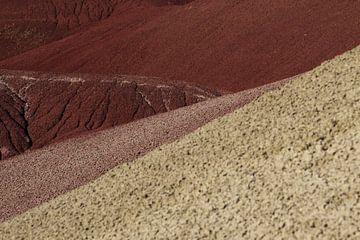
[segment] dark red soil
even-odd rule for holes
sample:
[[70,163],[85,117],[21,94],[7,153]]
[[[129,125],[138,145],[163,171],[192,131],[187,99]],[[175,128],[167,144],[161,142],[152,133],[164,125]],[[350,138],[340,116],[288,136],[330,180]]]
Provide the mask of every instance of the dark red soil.
[[0,202],[0,222],[14,216],[66,192],[92,181],[119,164],[133,160],[166,143],[174,141],[212,120],[232,111],[251,101],[264,92],[281,86],[289,80],[284,81],[254,89],[244,91],[234,94],[230,94],[196,104],[146,118],[106,130],[88,134],[72,139],[49,145],[41,149],[28,152],[14,157],[7,161],[0,161],[0,191],[2,195]]
[[180,83],[163,82],[156,78],[152,78],[125,76],[111,76],[70,74],[66,75],[19,72],[0,70],[0,160],[31,149],[38,148],[55,141],[62,140],[85,132],[104,129],[160,113],[169,111],[214,97],[219,95],[219,93]]
[[226,1],[212,0],[196,0],[184,5],[181,1],[159,1],[153,0],[151,5],[148,0],[137,1],[119,1],[111,16],[95,25],[63,39],[1,62],[0,66],[4,68],[49,71],[100,73],[118,73],[161,77],[165,79],[180,80],[197,83],[214,88],[235,91],[268,83],[304,72],[318,65],[323,61],[354,47],[360,43],[360,2],[352,0],[304,0],[300,1],[286,0],[230,0]]
[[6,58],[61,38],[77,31],[91,23],[98,22],[110,16],[114,9],[116,1],[110,0],[30,0],[0,0],[0,59]]
[[24,151],[30,147],[31,143],[27,130],[27,122],[24,116],[25,114],[25,102],[3,84],[0,84],[0,160],[5,157],[20,153]]

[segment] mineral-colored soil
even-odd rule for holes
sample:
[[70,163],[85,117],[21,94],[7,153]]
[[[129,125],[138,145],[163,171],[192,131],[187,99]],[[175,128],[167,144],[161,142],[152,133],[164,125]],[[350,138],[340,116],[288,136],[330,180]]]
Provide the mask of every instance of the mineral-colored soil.
[[0,235],[5,239],[19,239],[23,237],[29,239],[79,239],[83,238],[104,239],[304,239],[360,239],[360,180],[359,176],[360,150],[360,48],[357,48],[297,78],[279,90],[265,94],[253,102],[233,113],[212,122],[173,143],[160,147],[136,161],[121,165],[89,184],[46,203],[0,225]]
[[65,75],[30,72],[21,72],[0,70],[0,160],[23,152],[28,149],[40,148],[47,144],[81,134],[85,132],[104,129],[160,113],[169,111],[218,96],[218,92],[209,90],[179,82],[173,83],[155,78],[138,77],[134,76],[70,74]]
[[[134,24],[133,20],[138,21],[140,16],[143,19],[154,17],[162,12],[160,6],[182,5],[191,1],[189,0],[65,0],[11,0],[0,0],[0,60],[17,55],[26,51],[49,43],[63,38],[70,35],[87,29],[100,23],[114,14],[127,15],[123,17],[123,24]],[[137,8],[138,12],[130,11]]]
[[[300,1],[288,0],[197,0],[181,5],[186,1],[125,0],[118,1],[111,15],[102,21],[61,40],[43,46],[0,62],[0,67],[11,69],[71,72],[102,73],[114,73],[151,76],[156,76],[166,79],[198,83],[203,86],[234,91],[250,88],[299,74],[311,69],[321,63],[360,44],[359,18],[360,1],[348,0],[304,0]],[[161,4],[148,4],[156,2]]]
[[8,88],[3,84],[0,83],[0,160],[6,157],[20,153],[31,147],[31,140],[28,133],[27,129],[28,125],[25,116],[25,103],[19,96],[15,94]]
[[100,21],[109,17],[112,13],[116,4],[117,0],[30,0],[0,0],[0,59],[4,59],[8,57],[16,55],[30,49],[35,48],[55,40],[57,40],[80,30],[89,25]]
[[209,121],[228,113],[249,102],[265,91],[278,87],[289,80],[285,80],[276,83],[230,95],[220,97],[179,109],[136,121],[119,127],[93,134],[88,134],[84,136],[55,144],[38,151],[31,151],[25,154],[0,162],[0,191],[2,195],[0,203],[0,221],[25,211],[60,194],[73,189],[95,179],[118,164],[132,160],[165,143],[171,142],[203,125]]

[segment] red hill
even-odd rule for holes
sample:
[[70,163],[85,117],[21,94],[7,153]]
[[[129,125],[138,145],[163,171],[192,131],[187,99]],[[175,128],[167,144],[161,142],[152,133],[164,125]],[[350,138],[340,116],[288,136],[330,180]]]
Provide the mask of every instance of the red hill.
[[185,1],[117,1],[111,14],[108,18],[81,30],[63,39],[0,62],[2,68],[48,71],[134,74],[149,76],[157,76],[167,79],[195,82],[210,87],[235,91],[282,79],[308,70],[330,58],[360,44],[359,18],[360,2],[349,0],[305,0],[301,1],[283,0],[250,0],[240,1],[196,0],[189,3]]

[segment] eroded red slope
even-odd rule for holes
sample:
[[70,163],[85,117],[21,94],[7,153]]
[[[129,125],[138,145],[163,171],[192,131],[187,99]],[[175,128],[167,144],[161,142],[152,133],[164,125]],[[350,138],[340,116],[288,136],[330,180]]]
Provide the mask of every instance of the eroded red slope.
[[25,103],[17,94],[13,92],[4,84],[0,84],[0,160],[5,157],[20,153],[28,149],[31,145],[31,140],[28,134],[27,129],[27,122],[25,118]]
[[125,76],[80,75],[76,74],[65,75],[22,72],[16,72],[0,70],[0,159],[9,157],[30,149],[38,148],[50,143],[78,135],[85,132],[104,129],[160,113],[169,111],[220,95],[218,93],[181,83],[164,82],[156,78],[152,78]]
[[71,72],[112,73],[139,74],[147,76],[157,76],[167,79],[180,80],[199,83],[206,86],[234,91],[252,87],[284,78],[309,70],[323,61],[360,44],[360,2],[351,0],[304,0],[300,1],[286,0],[230,0],[226,1],[210,0],[196,0],[187,4],[166,6],[169,1],[160,1],[162,6],[141,4],[145,1],[141,1],[130,7],[124,3],[118,4],[116,13],[92,28],[64,39],[7,60],[0,63],[2,68]]
[[91,23],[100,21],[110,16],[114,10],[117,0],[34,0],[30,1],[26,0],[0,0],[0,59],[4,59],[30,49],[61,38]]
[[38,151],[32,151],[15,157],[8,161],[0,161],[0,192],[3,193],[0,203],[0,222],[36,206],[66,192],[74,189],[94,180],[109,170],[120,164],[134,160],[143,155],[166,143],[172,142],[202,126],[210,121],[242,107],[266,91],[279,87],[286,83],[290,79],[234,94],[230,94],[203,102],[146,118],[103,131],[82,136],[48,146]]

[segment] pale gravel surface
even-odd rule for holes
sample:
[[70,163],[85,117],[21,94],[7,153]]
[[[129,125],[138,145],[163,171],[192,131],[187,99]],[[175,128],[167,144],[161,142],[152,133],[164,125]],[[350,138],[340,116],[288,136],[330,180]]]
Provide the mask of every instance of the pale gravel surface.
[[91,183],[31,210],[0,225],[0,235],[5,239],[93,239],[326,239],[360,239],[360,233],[360,48],[357,48],[299,77],[280,90],[267,93],[255,101],[227,116],[217,119],[174,143],[162,146],[136,161],[119,166]]
[[73,139],[46,147],[37,151],[30,151],[25,154],[14,157],[5,161],[0,161],[0,191],[1,195],[0,202],[0,222],[59,195],[85,184],[121,163],[135,159],[163,144],[173,141],[212,120],[233,111],[254,99],[265,91],[282,86],[288,79],[286,80],[215,99],[136,121],[122,126]]

